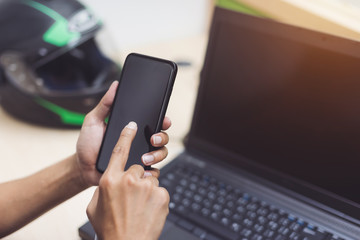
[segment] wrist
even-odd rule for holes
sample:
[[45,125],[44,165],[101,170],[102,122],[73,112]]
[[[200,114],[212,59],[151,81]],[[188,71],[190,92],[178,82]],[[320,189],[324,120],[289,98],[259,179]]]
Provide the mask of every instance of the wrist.
[[77,191],[80,192],[86,189],[90,186],[85,179],[83,175],[83,173],[78,163],[77,156],[75,153],[68,158],[69,172],[70,175],[75,187],[79,190]]

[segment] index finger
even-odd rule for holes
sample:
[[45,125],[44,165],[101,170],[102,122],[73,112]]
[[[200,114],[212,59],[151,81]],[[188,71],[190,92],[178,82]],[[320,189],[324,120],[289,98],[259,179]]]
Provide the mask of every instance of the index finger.
[[114,148],[110,159],[109,164],[105,172],[110,173],[114,172],[116,173],[123,172],[127,161],[132,142],[135,137],[137,130],[137,124],[134,122],[129,122],[124,128],[121,133],[118,141]]

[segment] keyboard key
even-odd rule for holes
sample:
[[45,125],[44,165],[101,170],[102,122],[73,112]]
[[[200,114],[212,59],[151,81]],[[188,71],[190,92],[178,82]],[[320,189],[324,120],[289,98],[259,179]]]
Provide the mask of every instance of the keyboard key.
[[209,216],[210,212],[210,210],[206,208],[202,208],[201,213],[204,217],[205,217]]
[[245,213],[245,208],[242,206],[238,206],[240,207],[236,207],[238,208],[236,209],[238,213],[243,214]]
[[227,217],[230,217],[232,213],[232,211],[226,208],[223,210],[223,214]]
[[249,201],[243,198],[238,198],[240,199],[236,202],[239,204],[243,206],[247,204],[248,202]]
[[315,229],[312,225],[311,228],[305,227],[307,228],[304,228],[302,233],[300,234],[304,239],[307,238],[310,240],[324,240],[327,236],[327,234],[312,229]]
[[195,183],[191,183],[189,186],[190,190],[192,191],[196,191],[197,187]]
[[252,233],[253,232],[249,229],[243,229],[241,232],[241,236],[246,237],[250,237],[250,236]]
[[286,240],[286,237],[282,235],[278,235],[273,239],[276,240]]
[[279,226],[276,222],[272,221],[271,220],[268,224],[268,226],[269,226],[271,230],[277,230],[278,226]]
[[223,196],[221,196],[217,198],[217,202],[220,204],[224,204],[226,200]]
[[216,194],[213,192],[209,192],[207,196],[210,200],[214,200],[216,198]]
[[215,212],[212,212],[214,213],[210,213],[212,214],[210,215],[212,220],[217,221],[219,218],[219,214]]
[[282,226],[278,229],[278,233],[283,234],[281,235],[288,236],[286,235],[290,234],[290,229],[286,227]]
[[255,212],[247,212],[247,214],[246,214],[249,219],[254,220],[257,216]]
[[169,205],[169,209],[174,209],[176,205],[174,202],[170,202]]
[[269,229],[265,230],[263,234],[265,237],[272,238],[275,234],[275,232]]
[[273,212],[272,212],[268,215],[268,219],[272,221],[277,221],[279,217],[279,215]]
[[257,234],[256,234],[252,236],[251,239],[252,240],[263,240],[264,239],[261,235]]
[[191,205],[191,209],[195,212],[198,212],[201,208],[200,204],[196,203],[194,203]]
[[239,222],[244,218],[242,216],[236,213],[236,214],[233,215],[232,219],[237,222]]
[[301,230],[302,226],[297,222],[293,222],[289,225],[289,229],[294,232],[299,232]]
[[250,211],[254,212],[258,209],[258,205],[255,203],[249,203],[246,207],[247,210]]
[[257,210],[257,214],[262,216],[266,216],[268,213],[269,212],[268,209],[267,209],[263,207],[262,207]]
[[197,192],[203,196],[207,193],[206,189],[204,187],[200,187],[198,190],[199,191]]
[[227,207],[232,208],[236,205],[235,204],[234,202],[230,200],[231,201],[229,201],[226,203]]
[[194,194],[192,191],[188,190],[187,189],[184,193],[185,196],[189,198],[191,198],[195,195]]
[[185,179],[181,179],[180,182],[181,185],[185,187],[188,185],[188,181]]
[[166,176],[166,177],[168,180],[173,181],[175,178],[175,174],[171,173],[168,173]]
[[202,203],[204,207],[209,208],[213,207],[212,206],[212,204],[210,200],[209,199],[205,199]]
[[218,237],[211,234],[207,234],[205,237],[205,240],[222,240],[222,239]]
[[294,232],[293,232],[289,235],[289,239],[292,240],[299,240],[300,239],[300,235],[298,233]]
[[174,193],[172,197],[171,197],[174,202],[176,203],[180,201],[181,199],[181,195],[177,193],[175,195]]
[[264,230],[264,226],[259,224],[255,224],[253,228],[255,231],[255,232],[260,233],[262,233]]
[[194,227],[196,228],[193,230],[194,235],[195,235],[200,238],[203,239],[206,237],[207,233],[204,229],[198,227]]
[[182,205],[180,205],[176,207],[175,210],[179,213],[181,214],[185,212],[185,207]]
[[241,226],[237,223],[233,223],[231,226],[231,229],[235,232],[239,232],[241,230]]
[[190,204],[191,203],[189,199],[186,198],[182,200],[182,204],[184,207],[188,207]]
[[177,193],[182,194],[184,191],[184,187],[180,186],[177,186],[175,189],[175,190]]
[[261,225],[265,225],[266,224],[268,220],[263,216],[259,216],[257,220]]
[[203,197],[198,194],[195,194],[194,197],[194,201],[198,202],[199,203],[202,201]]
[[203,227],[208,229],[215,233],[221,237],[223,237],[219,239],[237,239],[237,235],[235,232],[231,231],[229,231],[229,228],[225,227],[218,223],[213,221],[208,218],[205,218],[199,215],[193,213],[189,213],[188,215],[189,219],[191,219],[196,223]]
[[165,187],[169,187],[173,184],[172,183],[170,180],[166,179],[162,179],[161,184],[161,185]]
[[228,218],[224,217],[221,219],[221,221],[222,225],[227,226],[228,226],[230,222]]
[[247,228],[251,228],[253,226],[254,222],[252,220],[248,219],[244,219],[243,221],[243,225],[247,227]]
[[218,195],[222,196],[226,196],[227,192],[226,189],[221,189],[218,191]]
[[215,211],[219,212],[223,209],[222,208],[220,204],[215,204],[214,203],[213,208]]
[[210,190],[214,192],[217,192],[218,188],[215,184],[211,184],[209,187]]

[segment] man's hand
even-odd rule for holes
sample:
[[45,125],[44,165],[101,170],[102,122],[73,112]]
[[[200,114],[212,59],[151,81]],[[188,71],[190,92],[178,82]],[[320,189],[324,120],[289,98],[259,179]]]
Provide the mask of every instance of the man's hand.
[[100,240],[114,239],[139,240],[153,240],[158,239],[165,222],[168,213],[169,195],[165,189],[160,187],[158,179],[149,172],[145,172],[143,167],[139,165],[134,165],[124,172],[124,170],[128,157],[129,151],[137,130],[137,126],[134,122],[130,122],[123,130],[117,144],[115,146],[107,169],[100,180],[99,186],[96,190],[87,210],[88,217],[94,228]]
[[[89,186],[98,185],[101,177],[101,174],[97,171],[95,166],[98,154],[105,131],[106,127],[105,119],[108,117],[115,95],[118,84],[116,80],[111,86],[100,102],[90,113],[86,115],[77,144],[76,158],[83,180],[85,186]],[[164,159],[167,155],[167,150],[165,146],[169,140],[168,136],[164,131],[156,134],[151,137],[151,142],[154,147],[160,147],[160,149],[143,155],[142,160],[145,165],[151,165]],[[165,117],[162,128],[166,130],[171,126],[171,122],[169,118]]]

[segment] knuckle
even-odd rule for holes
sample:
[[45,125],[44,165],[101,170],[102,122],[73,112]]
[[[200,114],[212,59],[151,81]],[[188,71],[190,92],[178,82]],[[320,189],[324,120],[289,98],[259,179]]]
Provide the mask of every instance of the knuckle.
[[134,175],[128,172],[126,172],[123,176],[122,182],[127,186],[134,186],[136,183],[136,179]]
[[155,184],[155,186],[159,186],[159,181],[156,177],[152,177],[153,181]]
[[158,194],[157,192],[159,200],[159,201],[162,206],[168,206],[168,205],[170,201],[170,197],[168,192],[165,188],[161,187],[158,188]]
[[84,119],[84,122],[88,123],[89,125],[93,125],[95,121],[93,116],[93,112],[92,111],[87,114],[86,115]]
[[112,189],[116,184],[116,182],[115,178],[110,175],[106,175],[104,174],[102,178],[100,180],[99,185],[99,189],[102,190]]
[[156,168],[154,168],[151,170],[152,176],[154,176],[157,180],[159,178],[160,174],[160,170]]
[[136,170],[136,172],[141,171],[143,171],[143,167],[138,164],[136,164],[132,165],[129,169],[129,170],[132,169],[130,170],[135,172]]
[[128,128],[124,128],[121,133],[120,136],[120,138],[128,138],[126,139],[131,138],[132,134],[132,133]]
[[122,144],[117,143],[114,148],[113,151],[114,154],[118,154],[123,155],[121,154],[126,154],[127,150],[128,152],[127,147],[120,145]]
[[156,155],[159,160],[162,160],[166,158],[168,154],[168,149],[166,147],[162,147],[159,151],[157,151]]
[[146,192],[151,192],[151,191],[153,187],[153,183],[152,185],[151,180],[146,180],[148,181],[144,181],[144,183],[142,185],[143,190]]

